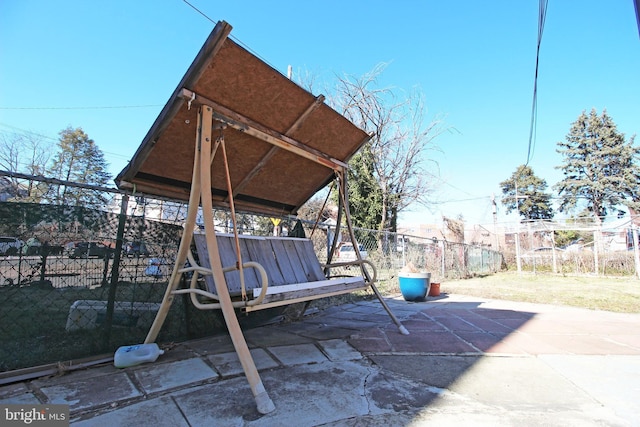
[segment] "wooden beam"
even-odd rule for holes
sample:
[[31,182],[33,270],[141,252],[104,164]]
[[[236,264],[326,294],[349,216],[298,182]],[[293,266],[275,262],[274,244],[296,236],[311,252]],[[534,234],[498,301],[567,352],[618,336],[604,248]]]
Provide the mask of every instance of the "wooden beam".
[[[268,287],[266,295],[272,300],[276,299],[281,300],[289,299],[289,297],[295,298],[310,295],[316,295],[324,293],[328,290],[336,289],[336,290],[362,287],[367,286],[362,277],[345,277],[347,278],[330,279],[308,282]],[[260,295],[261,289],[256,287],[253,291],[253,298],[257,298]]]
[[243,179],[239,184],[235,186],[233,193],[233,197],[237,196],[251,180],[267,163],[279,150],[279,147],[273,145],[270,150],[266,153],[254,167]]
[[223,122],[237,130],[278,147],[291,152],[334,170],[343,170],[347,168],[347,164],[324,153],[295,140],[272,129],[266,127],[228,108],[221,105],[214,101],[201,96],[183,87],[181,94],[182,98],[192,100],[197,103],[211,107],[214,111],[213,115],[213,119]]
[[325,99],[324,95],[318,95],[315,99],[313,103],[297,118],[293,125],[289,127],[289,128],[285,133],[285,135],[289,136],[295,131],[304,123],[311,113],[315,110],[320,106],[321,106]]
[[277,289],[284,286],[269,287],[269,290],[273,292],[267,295],[261,304],[243,307],[242,310],[248,312],[303,302],[349,293],[361,290],[367,290],[371,284],[366,284],[360,277],[360,280],[348,281],[327,280],[326,282],[336,282],[335,284],[329,285],[325,285],[325,281],[319,282],[320,286],[314,287],[309,287],[285,292],[281,292]]
[[[280,148],[274,145],[267,153],[241,181],[238,185],[235,186],[233,195],[234,197],[241,192],[248,183],[267,163]],[[319,95],[309,107],[298,117],[294,123],[285,133],[286,136],[289,136],[303,124],[312,112],[318,108],[324,102],[325,98],[323,95]]]

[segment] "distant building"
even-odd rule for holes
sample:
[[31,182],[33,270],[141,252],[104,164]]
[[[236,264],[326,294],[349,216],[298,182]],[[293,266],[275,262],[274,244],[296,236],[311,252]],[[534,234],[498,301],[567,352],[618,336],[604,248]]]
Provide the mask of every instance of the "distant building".
[[442,240],[444,237],[441,226],[434,224],[405,224],[407,225],[398,226],[397,231],[398,234],[403,235],[414,236],[426,239],[433,239]]
[[0,176],[0,202],[5,202],[12,198],[21,197],[25,197],[29,194],[26,189],[21,188],[15,184],[8,178],[4,176]]
[[[489,227],[477,224],[473,225],[467,225],[460,221],[450,221],[450,226],[448,227],[444,220],[441,225],[435,224],[405,224],[398,226],[397,233],[401,235],[407,235],[409,241],[412,235],[421,238],[433,240],[445,240],[449,242],[456,242],[483,246],[498,250],[505,247],[505,229],[501,228],[494,231],[493,226]],[[457,230],[452,230],[453,226],[457,226]]]

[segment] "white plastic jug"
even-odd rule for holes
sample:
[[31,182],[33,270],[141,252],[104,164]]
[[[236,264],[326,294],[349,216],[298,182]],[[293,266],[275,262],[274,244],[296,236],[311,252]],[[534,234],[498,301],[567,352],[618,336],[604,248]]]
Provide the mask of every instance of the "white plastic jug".
[[119,347],[116,351],[114,357],[114,366],[118,368],[123,368],[137,365],[142,363],[155,361],[164,351],[159,348],[157,344],[153,343],[148,344],[142,344]]

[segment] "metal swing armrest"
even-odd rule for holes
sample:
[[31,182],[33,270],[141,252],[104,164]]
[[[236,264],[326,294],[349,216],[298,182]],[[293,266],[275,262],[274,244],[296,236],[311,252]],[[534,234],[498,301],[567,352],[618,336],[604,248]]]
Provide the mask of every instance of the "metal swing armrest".
[[[367,282],[367,284],[371,284],[376,282],[377,278],[377,270],[375,266],[371,261],[367,260],[354,260],[356,261],[340,262],[325,264],[320,265],[323,269],[327,268],[348,267],[356,265],[360,267]],[[368,274],[364,274],[364,264],[367,264],[371,269],[373,274],[370,278]]]
[[[190,266],[179,270],[180,273],[185,273],[192,272],[193,274],[190,283],[190,287],[186,289],[178,289],[171,292],[174,294],[189,294],[193,305],[197,308],[202,310],[215,309],[220,309],[222,305],[218,302],[214,303],[203,303],[196,297],[199,295],[219,302],[218,295],[196,287],[200,275],[212,275],[212,270],[204,267],[197,264],[191,253],[187,253]],[[267,294],[268,284],[268,278],[265,270],[263,266],[256,262],[251,261],[242,264],[242,268],[253,268],[257,269],[260,275],[261,283],[261,291],[256,299],[245,301],[232,301],[233,308],[239,308],[261,304]],[[223,268],[223,273],[240,269],[235,265]]]

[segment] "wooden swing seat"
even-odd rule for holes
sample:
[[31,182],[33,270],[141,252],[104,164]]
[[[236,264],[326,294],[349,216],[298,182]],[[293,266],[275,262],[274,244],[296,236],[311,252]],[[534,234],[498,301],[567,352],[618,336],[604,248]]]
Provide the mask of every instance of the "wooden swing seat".
[[[248,312],[338,295],[368,289],[371,282],[362,276],[326,278],[323,269],[327,267],[332,267],[359,264],[359,262],[324,265],[320,263],[316,255],[311,240],[303,238],[285,237],[263,237],[240,235],[239,239],[243,262],[254,262],[259,264],[265,269],[268,280],[266,294],[260,304],[243,306],[242,310]],[[234,244],[234,236],[229,234],[217,234],[218,249],[223,266],[233,266],[237,262]],[[245,289],[250,301],[259,298],[263,286],[260,279],[260,275],[254,268],[244,268]],[[230,295],[234,300],[242,297],[240,275],[237,269],[225,272],[225,278]],[[204,234],[196,233],[194,239],[201,267],[210,271],[209,255]],[[212,275],[204,274],[207,292],[217,296],[215,285]],[[367,264],[375,272],[373,264]]]

